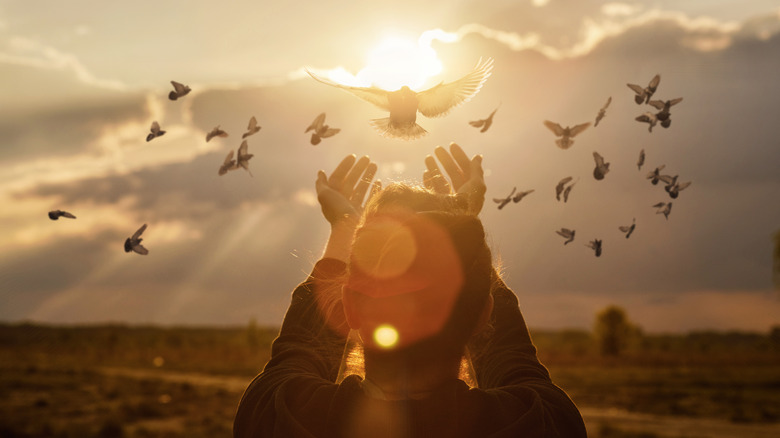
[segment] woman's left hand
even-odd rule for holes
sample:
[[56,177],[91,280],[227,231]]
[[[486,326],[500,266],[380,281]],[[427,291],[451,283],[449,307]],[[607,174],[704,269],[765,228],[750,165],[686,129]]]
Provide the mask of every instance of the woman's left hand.
[[366,202],[366,194],[371,186],[371,196],[381,188],[381,181],[372,182],[377,170],[377,165],[371,162],[368,156],[364,156],[359,159],[354,155],[348,155],[340,163],[328,177],[323,170],[319,170],[315,185],[319,201],[324,216],[332,226],[339,224],[351,224],[355,227]]

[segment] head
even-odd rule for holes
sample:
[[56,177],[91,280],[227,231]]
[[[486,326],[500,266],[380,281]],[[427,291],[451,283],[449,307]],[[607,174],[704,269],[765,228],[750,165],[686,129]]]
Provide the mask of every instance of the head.
[[350,327],[359,331],[365,347],[366,357],[382,357],[386,361],[423,362],[435,359],[458,361],[471,335],[486,322],[492,309],[491,285],[493,272],[491,254],[486,244],[483,227],[478,218],[468,213],[466,199],[454,196],[436,194],[425,189],[401,184],[395,184],[387,187],[369,201],[354,241],[343,296],[345,314]]

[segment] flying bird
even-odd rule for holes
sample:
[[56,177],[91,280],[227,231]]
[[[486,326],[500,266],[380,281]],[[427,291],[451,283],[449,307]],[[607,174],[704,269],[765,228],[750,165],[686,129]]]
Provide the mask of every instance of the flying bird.
[[619,226],[619,230],[622,232],[626,233],[626,239],[628,239],[633,232],[635,228],[636,224],[635,223],[635,219],[634,217],[632,224],[629,226]]
[[253,176],[250,170],[249,171],[249,166],[248,162],[254,155],[248,153],[248,144],[245,139],[240,146],[237,153],[236,166],[241,167],[248,171],[251,177]]
[[257,121],[255,117],[253,115],[248,123],[247,132],[243,134],[242,139],[254,134],[259,131],[261,127],[257,125]]
[[179,98],[184,96],[188,94],[191,90],[189,86],[184,85],[175,81],[170,81],[174,88],[174,91],[171,91],[168,96],[170,100],[175,101]]
[[554,133],[558,137],[562,137],[556,141],[556,145],[560,148],[565,150],[571,147],[575,141],[571,140],[577,135],[582,132],[590,126],[590,122],[564,128],[559,124],[546,120],[545,119],[544,125]]
[[340,128],[330,128],[329,125],[324,124],[326,115],[323,111],[323,113],[319,114],[308,128],[303,132],[306,133],[313,130],[311,138],[311,144],[316,145],[320,143],[322,138],[330,137],[340,132]]
[[560,200],[560,196],[564,189],[564,186],[574,178],[572,177],[566,177],[561,180],[557,184],[555,189],[556,193],[556,198],[559,202]]
[[637,163],[638,168],[641,172],[641,167],[643,166],[645,159],[645,154],[644,149],[641,149]]
[[510,202],[513,200],[513,196],[517,190],[515,186],[511,193],[505,198],[493,198],[493,201],[498,204],[498,209],[500,210]]
[[150,128],[150,134],[147,135],[146,140],[148,142],[157,137],[164,135],[166,131],[161,130],[159,125],[157,121],[153,121]]
[[563,196],[564,202],[565,204],[568,200],[569,195],[572,189],[576,184],[576,182],[573,183],[567,186],[563,192]]
[[413,140],[425,135],[427,131],[416,123],[417,111],[429,118],[446,116],[452,108],[468,101],[475,96],[491,73],[493,66],[493,59],[489,58],[484,62],[480,59],[476,66],[470,73],[458,80],[448,83],[443,82],[431,88],[420,92],[415,92],[406,85],[395,91],[389,91],[374,87],[359,87],[343,85],[318,76],[306,69],[311,77],[319,82],[345,90],[389,112],[389,117],[371,120],[370,123],[383,137]]
[[649,124],[648,131],[652,132],[653,127],[657,124],[658,120],[655,114],[651,112],[645,112],[645,113],[635,118],[636,121],[647,123]]
[[670,107],[682,101],[683,99],[682,97],[674,99],[665,101],[657,100],[653,100],[648,103],[661,111],[654,116],[661,122],[661,126],[665,128],[669,127],[671,123],[670,112]]
[[596,257],[600,257],[600,256],[602,252],[602,240],[598,239],[594,239],[594,240],[585,245],[590,248],[595,250],[595,253]]
[[633,90],[637,94],[634,96],[636,104],[648,103],[650,99],[655,92],[660,82],[660,75],[657,74],[653,77],[648,86],[644,88],[638,85],[628,83],[627,86]]
[[653,185],[657,185],[659,181],[663,175],[660,175],[660,171],[664,169],[666,165],[661,165],[652,171],[648,173],[646,179],[650,179]]
[[666,175],[662,175],[658,178],[665,182],[666,186],[664,187],[665,191],[669,194],[672,199],[676,199],[679,195],[679,192],[691,185],[691,182],[679,183],[677,181],[678,176],[670,177]]
[[668,217],[671,211],[672,206],[672,202],[667,203],[661,202],[656,204],[652,206],[657,209],[656,214],[664,214],[665,217],[668,221]]
[[125,252],[133,251],[139,254],[143,255],[147,255],[148,251],[145,247],[141,245],[143,239],[140,237],[147,227],[147,224],[144,224],[130,237],[127,238],[124,244],[124,248]]
[[520,202],[523,198],[529,194],[534,192],[536,190],[534,189],[526,191],[522,191],[516,194],[512,197],[512,202],[516,203]]
[[232,170],[238,169],[239,167],[235,160],[233,159],[234,151],[230,150],[223,163],[220,167],[217,174],[221,176]]
[[565,245],[573,241],[575,237],[575,230],[570,230],[566,228],[561,228],[561,230],[555,232],[558,234],[563,237],[567,239],[564,243],[564,245]]
[[594,150],[593,155],[595,162],[595,167],[593,173],[594,178],[597,180],[602,180],[609,171],[609,167],[610,163],[605,163],[603,157]]
[[220,129],[220,125],[218,125],[210,131],[206,136],[206,141],[209,142],[212,138],[217,137],[228,137],[228,133]]
[[481,126],[480,132],[483,133],[487,131],[491,126],[493,122],[493,117],[496,112],[498,108],[498,106],[486,119],[482,119],[474,121],[470,121],[469,124],[474,127],[480,128]]
[[599,123],[603,118],[605,116],[607,107],[609,106],[612,100],[610,96],[603,107],[600,109],[597,115],[594,125],[594,127],[597,127]]
[[57,220],[61,217],[71,218],[72,219],[76,219],[76,217],[72,214],[66,211],[60,210],[54,210],[48,212],[48,217],[52,220]]

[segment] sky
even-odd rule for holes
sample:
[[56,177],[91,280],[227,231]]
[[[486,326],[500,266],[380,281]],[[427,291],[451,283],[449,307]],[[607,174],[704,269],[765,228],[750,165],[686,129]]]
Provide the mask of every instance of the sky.
[[[458,142],[469,155],[483,154],[488,198],[504,197],[515,187],[536,192],[499,211],[489,199],[481,215],[493,252],[532,329],[591,328],[596,312],[611,304],[625,307],[629,318],[648,332],[703,330],[767,330],[780,323],[780,294],[772,284],[772,236],[780,227],[780,148],[776,134],[780,45],[780,9],[775,1],[670,1],[624,2],[541,0],[346,2],[214,2],[202,0],[155,2],[37,2],[0,0],[0,230],[0,322],[240,325],[251,320],[270,326],[280,325],[292,291],[319,258],[329,231],[313,192],[317,169],[329,172],[346,154],[369,155],[379,166],[380,180],[420,183],[424,157],[437,146]],[[429,135],[411,142],[381,138],[367,122],[387,113],[349,94],[311,80],[303,68],[325,75],[357,76],[388,37],[423,43],[442,68],[419,89],[461,78],[482,58],[493,57],[495,68],[477,96],[442,119],[417,118]],[[656,73],[663,77],[654,98],[685,98],[673,108],[670,129],[657,126],[652,133],[633,119],[650,108],[635,104],[627,83],[646,85]],[[671,201],[661,186],[650,185],[645,174],[663,163],[665,172],[693,183],[675,200],[668,220],[654,212],[653,203]],[[263,129],[249,139],[251,176],[242,170],[218,177],[217,170],[228,151],[237,148],[251,116]],[[544,119],[566,126],[592,121],[609,96],[613,100],[600,124],[577,136],[571,150],[558,149]],[[340,133],[312,147],[304,130],[321,111]],[[144,223],[148,257],[122,251],[124,240]],[[577,181],[566,204],[555,200],[554,185],[566,175]],[[592,177],[594,150],[612,164],[601,182]],[[167,100],[171,79],[191,86],[192,92],[175,102]],[[485,117],[498,107],[492,127],[482,134],[467,122]],[[56,208],[71,211],[78,219],[50,221],[45,213]],[[577,230],[575,242],[566,246],[554,231],[563,227]],[[150,142],[145,141],[153,119],[168,133]],[[218,124],[231,135],[205,142],[205,133]],[[584,244],[597,237],[604,241],[599,259]],[[635,219],[638,227],[629,240],[617,229]],[[635,165],[641,148],[648,158],[640,172]]]

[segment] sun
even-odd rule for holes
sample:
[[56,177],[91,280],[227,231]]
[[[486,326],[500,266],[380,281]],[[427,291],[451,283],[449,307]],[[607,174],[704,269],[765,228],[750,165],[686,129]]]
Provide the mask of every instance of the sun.
[[437,75],[442,71],[442,64],[439,60],[434,49],[422,39],[417,42],[399,37],[390,36],[385,38],[374,48],[370,51],[367,57],[367,65],[357,75],[358,80],[389,91],[399,90],[403,85],[419,91],[430,77]]

